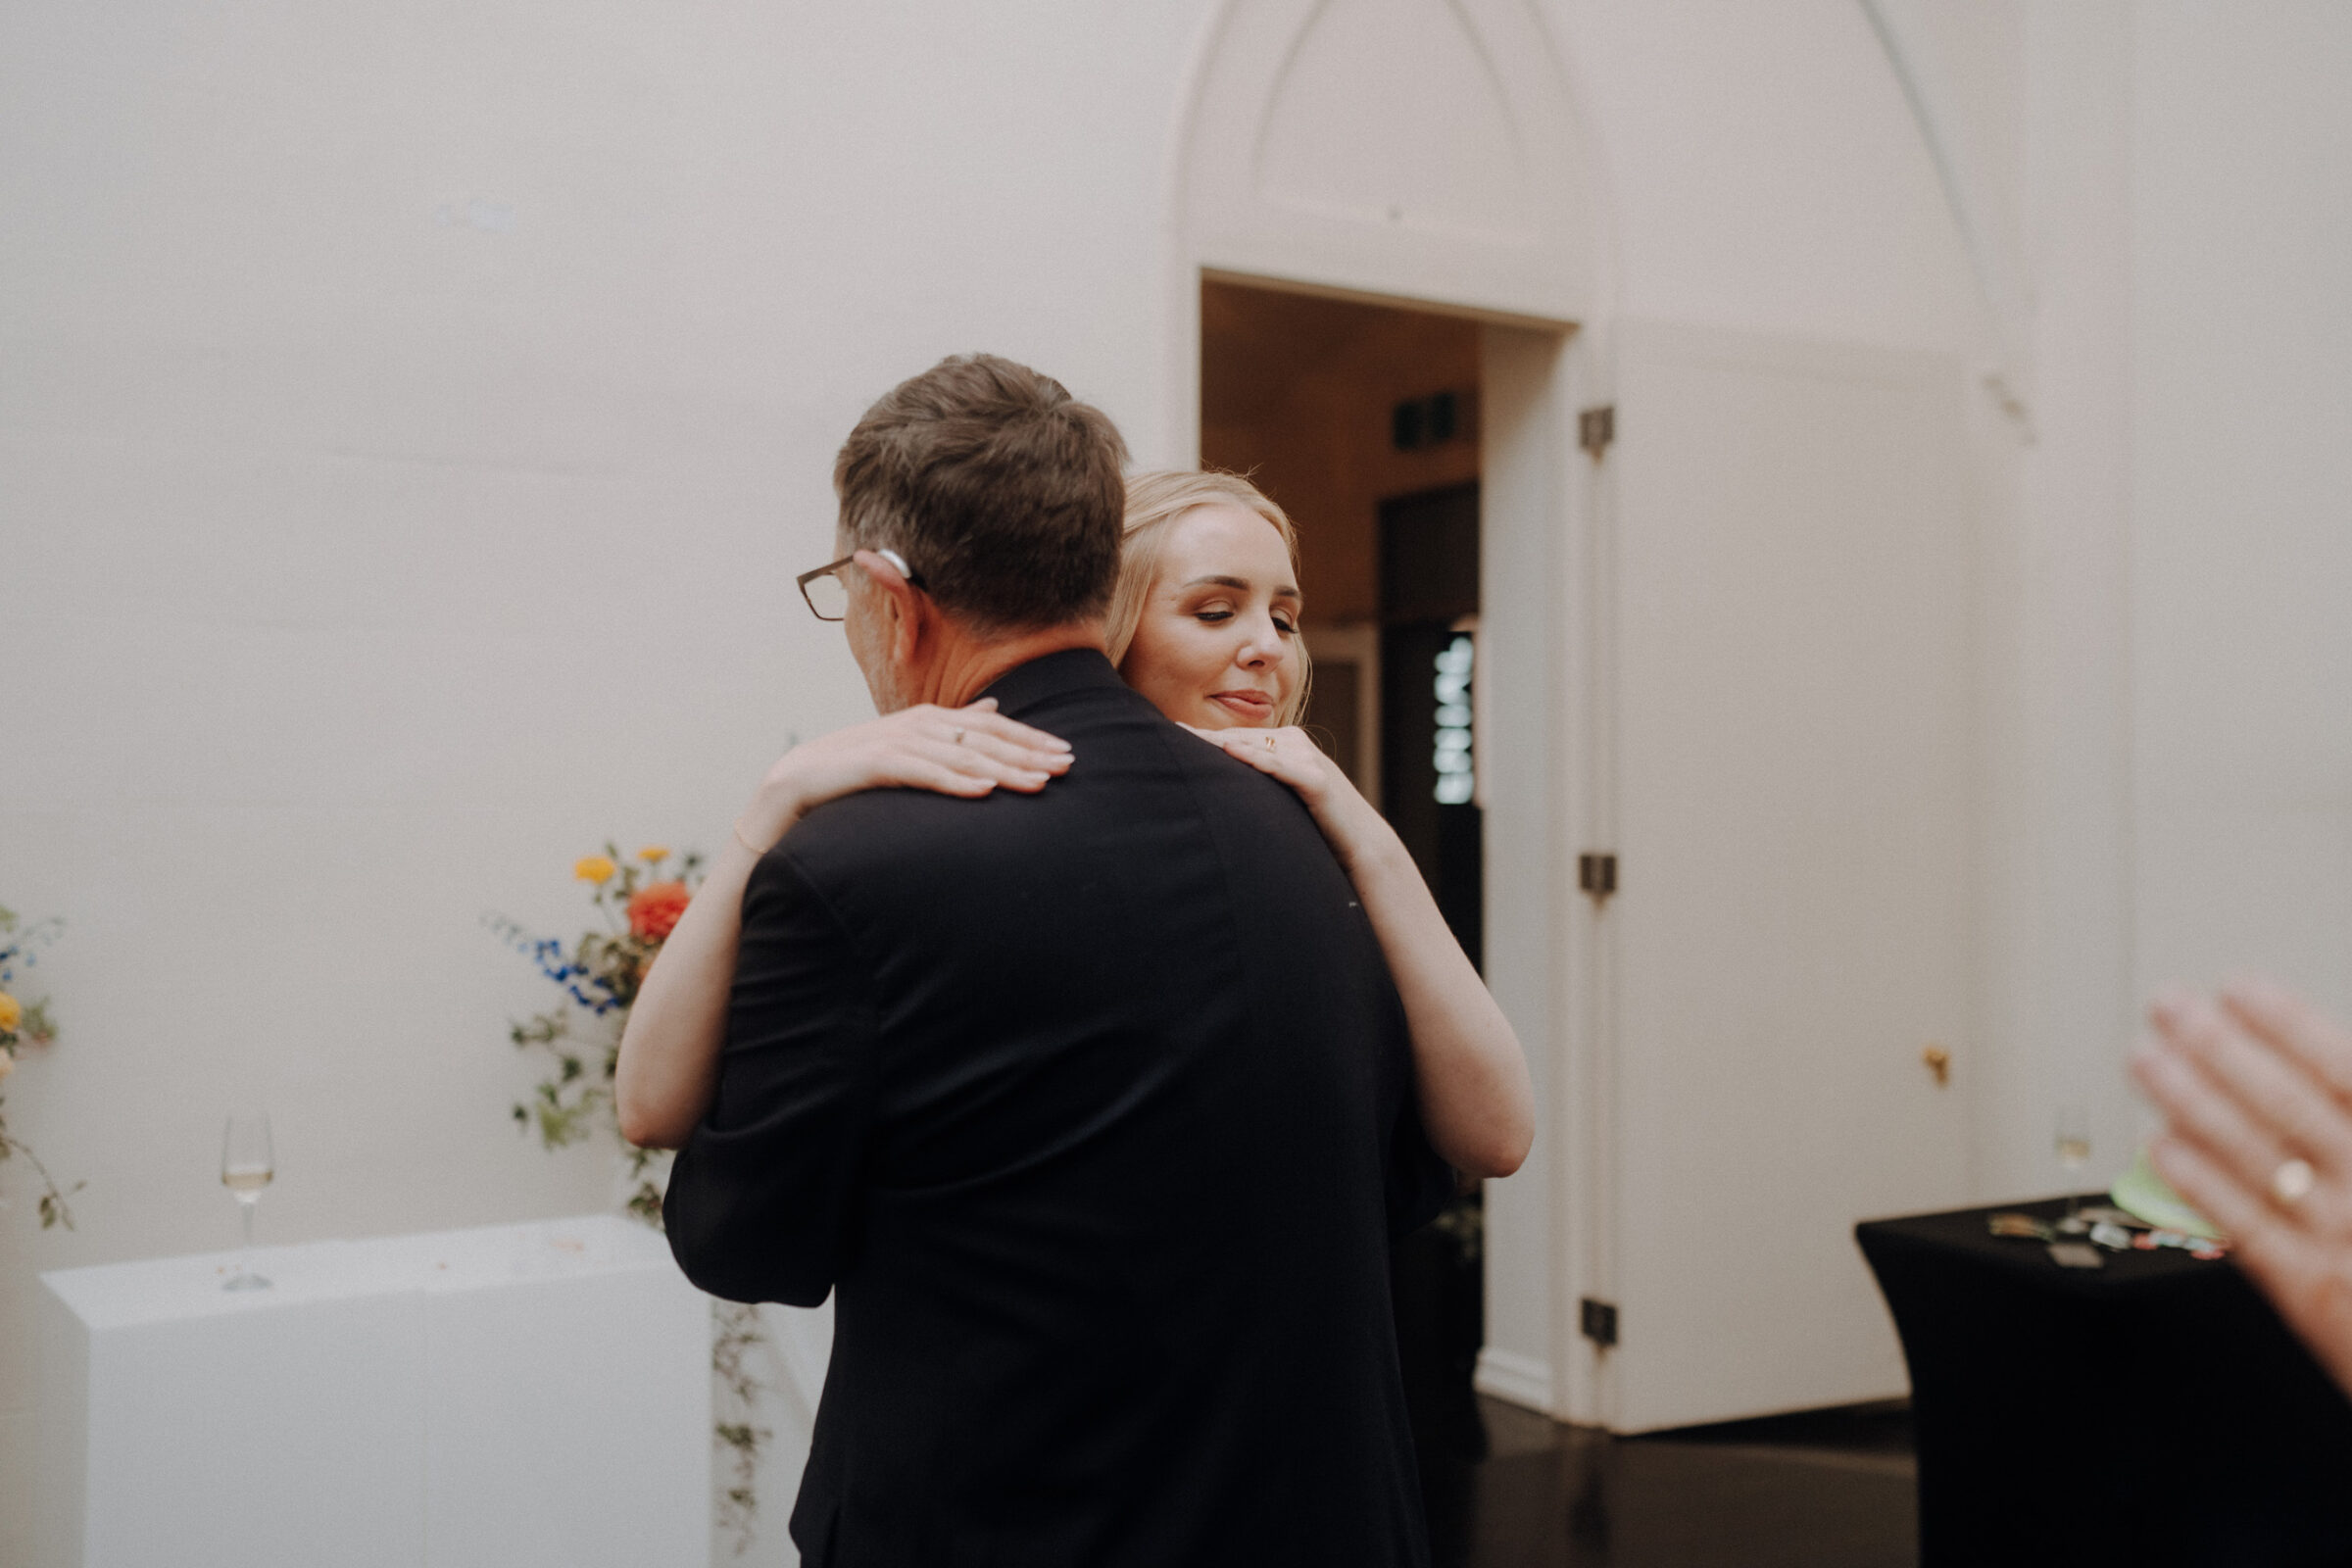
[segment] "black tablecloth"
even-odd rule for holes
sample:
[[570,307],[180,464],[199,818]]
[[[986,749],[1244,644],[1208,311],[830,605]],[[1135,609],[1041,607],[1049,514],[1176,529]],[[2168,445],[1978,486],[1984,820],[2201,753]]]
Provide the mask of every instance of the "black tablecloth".
[[[2234,1266],[2171,1250],[2108,1253],[2100,1271],[2060,1268],[2039,1243],[1989,1236],[1985,1208],[1864,1223],[1855,1232],[1891,1310],[1909,1362],[1918,1448],[1922,1568],[1984,1564],[2292,1565],[2352,1563],[2352,1401],[2347,1401]],[[2003,1206],[2055,1218],[2064,1200]]]

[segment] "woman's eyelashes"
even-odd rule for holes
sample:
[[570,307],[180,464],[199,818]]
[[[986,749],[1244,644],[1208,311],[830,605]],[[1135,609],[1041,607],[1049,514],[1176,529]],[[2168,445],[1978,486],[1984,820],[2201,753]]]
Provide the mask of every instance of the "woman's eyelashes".
[[[1197,610],[1193,612],[1194,618],[1205,624],[1216,625],[1231,621],[1235,615],[1233,610],[1222,608]],[[1279,634],[1286,637],[1297,635],[1298,629],[1295,619],[1281,612],[1271,615],[1272,622]]]

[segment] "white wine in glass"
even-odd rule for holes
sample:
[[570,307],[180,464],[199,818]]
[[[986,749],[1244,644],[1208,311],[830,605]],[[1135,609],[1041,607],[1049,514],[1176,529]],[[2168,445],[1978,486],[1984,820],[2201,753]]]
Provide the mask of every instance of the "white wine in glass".
[[254,1211],[262,1191],[273,1181],[274,1161],[268,1115],[258,1113],[229,1116],[224,1132],[220,1179],[240,1204],[245,1256],[241,1258],[236,1273],[223,1284],[223,1290],[240,1291],[270,1288],[271,1282],[250,1270]]
[[2083,1104],[2070,1103],[2061,1106],[2057,1114],[2054,1143],[2059,1162],[2066,1175],[2067,1193],[2067,1215],[2072,1219],[2080,1208],[2076,1191],[2080,1184],[2080,1173],[2088,1163],[2091,1152],[2088,1110]]

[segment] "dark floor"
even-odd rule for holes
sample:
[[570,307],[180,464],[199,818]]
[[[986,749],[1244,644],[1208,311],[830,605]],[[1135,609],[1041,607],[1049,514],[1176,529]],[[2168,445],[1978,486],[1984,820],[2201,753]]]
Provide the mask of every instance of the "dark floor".
[[1626,1439],[1561,1425],[1498,1400],[1480,1399],[1491,1452],[1482,1462],[1440,1461],[1428,1478],[1434,1568],[1913,1568],[1917,1564],[1915,1476],[1908,1410],[1897,1404],[1809,1413]]

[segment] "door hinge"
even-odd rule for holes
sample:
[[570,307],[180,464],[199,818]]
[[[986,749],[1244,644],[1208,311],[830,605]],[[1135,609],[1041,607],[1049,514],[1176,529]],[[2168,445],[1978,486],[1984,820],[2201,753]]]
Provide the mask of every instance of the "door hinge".
[[1579,444],[1582,449],[1597,461],[1614,441],[1614,405],[1605,405],[1583,410],[1579,416]]
[[1604,903],[1617,890],[1617,858],[1612,854],[1586,853],[1579,856],[1578,872],[1580,889],[1592,897],[1597,906]]
[[1615,1304],[1584,1297],[1580,1301],[1581,1333],[1602,1348],[1614,1347],[1618,1342],[1618,1310]]

